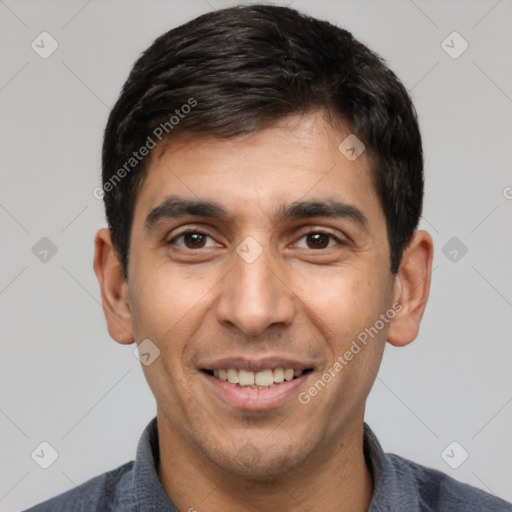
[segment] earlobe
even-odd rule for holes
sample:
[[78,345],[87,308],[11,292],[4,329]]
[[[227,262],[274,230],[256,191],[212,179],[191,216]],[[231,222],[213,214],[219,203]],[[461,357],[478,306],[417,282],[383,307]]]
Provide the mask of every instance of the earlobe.
[[129,344],[134,342],[134,337],[128,289],[128,285],[124,276],[122,267],[109,230],[105,228],[97,232],[95,239],[94,270],[99,282],[103,308],[107,323],[108,332],[115,341],[122,344]]
[[416,337],[419,331],[419,327],[427,302],[430,288],[433,251],[433,242],[431,236],[425,231],[416,231],[404,252],[394,284],[394,299],[402,306],[390,324],[388,335],[388,342],[396,346],[404,346],[412,342]]

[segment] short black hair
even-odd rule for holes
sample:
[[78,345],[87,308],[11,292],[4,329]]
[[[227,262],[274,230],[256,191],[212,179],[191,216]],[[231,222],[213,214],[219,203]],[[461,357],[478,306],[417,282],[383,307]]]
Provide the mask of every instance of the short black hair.
[[372,177],[386,220],[392,273],[396,273],[404,250],[419,222],[423,197],[423,152],[416,112],[406,89],[382,58],[353,37],[351,33],[330,23],[303,14],[291,8],[268,5],[251,5],[233,7],[204,14],[158,37],[136,62],[109,117],[105,130],[102,157],[102,178],[107,221],[124,273],[128,278],[128,260],[135,201],[147,168],[147,149],[179,132],[189,132],[226,138],[263,129],[284,116],[322,110],[331,117],[345,122],[365,145],[372,158]]

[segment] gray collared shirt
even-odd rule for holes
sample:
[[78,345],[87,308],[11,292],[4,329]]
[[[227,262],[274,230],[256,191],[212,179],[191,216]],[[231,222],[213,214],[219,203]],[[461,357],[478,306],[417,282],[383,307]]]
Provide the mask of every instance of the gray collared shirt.
[[[364,424],[364,454],[373,474],[374,484],[373,496],[368,512],[462,511],[467,512],[512,512],[512,505],[492,495],[471,486],[459,482],[439,471],[422,466],[396,455],[384,453],[375,435],[367,424]],[[94,478],[74,488],[29,509],[25,512],[88,512],[93,511],[154,512],[159,511],[178,512],[166,494],[160,483],[157,472],[159,461],[159,448],[157,422],[155,417],[145,429],[139,441],[135,460]],[[206,511],[205,505],[190,503],[190,510]]]

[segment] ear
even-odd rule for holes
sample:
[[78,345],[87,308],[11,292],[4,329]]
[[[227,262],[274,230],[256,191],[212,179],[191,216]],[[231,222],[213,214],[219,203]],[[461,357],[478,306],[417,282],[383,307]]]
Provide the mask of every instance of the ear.
[[433,242],[431,236],[425,231],[416,231],[408,245],[404,251],[395,281],[394,288],[394,301],[399,303],[401,307],[397,312],[390,324],[387,341],[395,346],[404,346],[412,342],[418,335],[419,327],[426,305],[429,293],[431,280],[431,270],[433,255]]
[[123,274],[122,267],[112,240],[110,231],[104,227],[96,233],[95,240],[94,270],[100,285],[102,304],[107,323],[108,332],[115,341],[122,344],[129,344],[134,342],[131,311],[127,282]]

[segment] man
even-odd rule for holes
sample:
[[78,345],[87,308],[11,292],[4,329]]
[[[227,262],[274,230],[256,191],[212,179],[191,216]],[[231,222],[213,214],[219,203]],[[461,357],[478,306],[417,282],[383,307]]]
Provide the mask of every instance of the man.
[[30,510],[164,510],[224,512],[279,510],[323,511],[512,510],[511,504],[398,456],[385,454],[364,418],[365,402],[377,374],[386,342],[404,347],[416,338],[429,293],[433,245],[428,232],[416,231],[422,207],[423,167],[421,140],[415,112],[405,88],[379,58],[345,31],[282,6],[248,6],[217,11],[200,17],[159,37],[136,63],[108,120],[103,149],[103,192],[109,228],[98,231],[94,261],[110,336],[121,344],[138,343],[145,375],[157,401],[157,416],[142,434],[136,459]]

